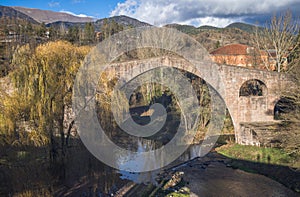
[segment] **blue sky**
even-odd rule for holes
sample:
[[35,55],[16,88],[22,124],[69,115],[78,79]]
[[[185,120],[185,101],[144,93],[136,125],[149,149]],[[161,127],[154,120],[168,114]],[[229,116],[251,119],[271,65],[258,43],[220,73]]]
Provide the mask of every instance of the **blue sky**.
[[18,6],[31,8],[35,8],[47,10],[60,11],[68,11],[78,15],[78,14],[82,14],[99,18],[109,17],[111,11],[116,7],[118,2],[123,2],[119,0],[51,0],[47,1],[33,0],[1,0],[0,5],[9,6]]
[[98,18],[103,18],[118,15],[126,15],[148,23],[160,26],[161,25],[173,23],[185,24],[197,26],[206,25],[211,25],[219,27],[223,27],[231,23],[235,22],[258,23],[263,24],[275,14],[281,13],[287,10],[292,11],[294,17],[300,18],[300,0],[221,0],[50,0],[46,1],[32,0],[1,0],[0,4],[8,6],[19,6],[57,11],[66,11],[71,12],[77,15],[81,14]]

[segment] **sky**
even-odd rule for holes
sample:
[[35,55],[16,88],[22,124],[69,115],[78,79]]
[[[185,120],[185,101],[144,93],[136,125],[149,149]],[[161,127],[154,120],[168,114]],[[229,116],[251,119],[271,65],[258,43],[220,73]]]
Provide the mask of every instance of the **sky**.
[[300,17],[300,0],[50,0],[46,1],[30,0],[1,0],[0,5],[11,6],[18,6],[71,13],[80,16],[90,16],[96,18],[103,18],[118,15],[126,15],[151,24],[159,26],[166,24],[175,23],[198,26],[209,25],[220,27],[224,27],[233,22],[243,22],[255,24],[257,23],[262,24],[267,20],[268,20],[275,14],[282,13],[287,10],[292,11],[294,17]]

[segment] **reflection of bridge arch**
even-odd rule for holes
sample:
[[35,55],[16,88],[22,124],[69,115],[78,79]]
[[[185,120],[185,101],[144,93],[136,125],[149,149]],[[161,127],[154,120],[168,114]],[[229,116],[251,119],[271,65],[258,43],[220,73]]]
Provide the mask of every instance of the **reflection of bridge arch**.
[[[236,139],[238,143],[247,144],[252,144],[245,137],[240,127],[240,123],[249,122],[268,122],[274,120],[274,115],[273,113],[274,107],[280,96],[279,89],[287,83],[288,83],[288,79],[286,75],[276,73],[267,71],[249,69],[240,67],[224,65],[219,65],[218,71],[222,81],[212,81],[214,77],[208,78],[205,75],[191,63],[181,58],[177,58],[166,56],[163,57],[159,57],[142,60],[137,60],[112,64],[109,70],[121,78],[125,75],[128,79],[128,81],[150,70],[163,66],[167,66],[190,72],[206,81],[221,97],[225,103],[231,116],[234,126]],[[252,81],[257,81],[262,87],[262,95],[258,95],[240,96],[240,90],[242,86]],[[218,83],[223,83],[225,92],[218,92]]]

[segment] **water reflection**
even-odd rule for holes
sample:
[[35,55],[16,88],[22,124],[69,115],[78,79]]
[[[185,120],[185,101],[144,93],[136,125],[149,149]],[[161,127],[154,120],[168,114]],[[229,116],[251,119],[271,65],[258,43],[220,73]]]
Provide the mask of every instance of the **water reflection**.
[[[157,185],[157,179],[162,172],[167,168],[171,168],[172,166],[176,166],[181,163],[197,157],[200,153],[199,145],[193,145],[177,160],[163,169],[139,173],[135,173],[127,171],[121,171],[108,166],[99,161],[94,157],[81,145],[77,145],[75,149],[68,157],[67,163],[65,165],[65,177],[59,182],[60,188],[55,192],[55,196],[64,196],[68,195],[75,196],[80,196],[107,195],[116,194],[121,188],[126,187],[126,185],[133,182],[139,184],[143,183]],[[152,150],[154,151],[156,142],[154,140],[138,139],[136,146],[136,152],[142,152]],[[136,156],[132,154],[133,155],[120,155],[120,157],[115,161],[120,165],[131,167],[138,164],[132,162],[132,157]],[[144,160],[140,160],[142,165],[161,165],[155,160],[150,161]]]
[[[130,180],[135,182],[136,183],[143,183],[147,184],[151,183],[153,184],[157,184],[156,180],[158,175],[167,168],[171,167],[169,166],[174,166],[180,163],[183,163],[192,159],[199,157],[201,154],[201,145],[199,144],[194,144],[189,147],[178,159],[170,164],[165,168],[153,171],[137,173],[125,171],[119,171],[120,175],[121,174],[120,178]],[[146,144],[144,140],[139,140],[138,142],[138,146],[137,151],[139,152],[143,152],[151,150],[154,150],[155,145],[155,141],[153,140],[148,140],[147,139]],[[126,162],[125,159],[121,159],[118,161],[122,161],[118,164],[125,166],[133,167],[137,164],[134,162],[132,162],[132,158],[130,158],[135,156],[133,155],[126,155]],[[161,164],[156,160],[149,161],[145,160],[142,160],[138,162],[140,162],[144,165],[152,165],[157,166]]]
[[[134,173],[127,171],[115,169],[106,165],[99,161],[91,154],[81,144],[79,150],[71,150],[72,154],[68,160],[66,165],[66,177],[60,184],[65,186],[56,196],[60,196],[66,193],[78,194],[88,191],[91,193],[98,193],[109,194],[117,192],[121,188],[128,183],[132,182],[137,183],[149,183],[156,184],[156,177],[162,170],[151,171],[140,173]],[[126,154],[122,153],[116,154],[112,152],[110,153],[115,155],[113,162],[121,169],[133,169],[142,168],[149,169],[149,167],[159,169],[159,167],[164,165],[161,161],[169,155],[153,155],[157,153],[153,150],[157,150],[169,142],[174,136],[180,123],[181,114],[175,109],[168,107],[167,119],[163,128],[154,135],[150,137],[138,137],[130,135],[118,127],[111,114],[104,110],[100,107],[97,112],[98,114],[101,126],[104,128],[106,136],[114,143],[122,149],[129,150]],[[130,112],[132,117],[135,122],[141,125],[147,124],[149,121],[149,106],[141,106],[139,107],[130,108]],[[149,151],[153,152],[152,159],[143,159],[146,157],[138,157],[138,154],[142,154]],[[126,125],[126,119],[124,123]],[[76,144],[74,147],[78,147]]]

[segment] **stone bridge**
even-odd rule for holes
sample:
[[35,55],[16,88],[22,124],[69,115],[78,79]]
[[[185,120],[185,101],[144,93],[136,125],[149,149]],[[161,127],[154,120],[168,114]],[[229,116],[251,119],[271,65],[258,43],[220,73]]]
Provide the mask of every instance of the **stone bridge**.
[[[261,70],[249,69],[242,67],[223,65],[217,65],[217,70],[213,72],[210,69],[210,64],[200,70],[196,68],[193,64],[182,58],[163,56],[165,57],[160,57],[141,60],[137,60],[118,63],[113,63],[109,70],[119,77],[125,74],[128,70],[132,70],[129,78],[133,79],[139,75],[162,65],[177,68],[192,73],[203,79],[212,87],[216,90],[224,101],[229,112],[235,129],[235,138],[237,143],[244,144],[259,145],[258,141],[253,139],[253,136],[250,131],[246,131],[241,125],[241,123],[268,122],[274,121],[274,108],[277,102],[280,98],[282,88],[290,83],[287,75],[280,73]],[[251,80],[259,82],[263,88],[261,93],[255,96],[245,96],[241,94],[241,88]],[[221,78],[205,77],[209,74],[215,76],[219,75]],[[221,84],[224,88],[224,91],[218,91]]]

